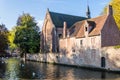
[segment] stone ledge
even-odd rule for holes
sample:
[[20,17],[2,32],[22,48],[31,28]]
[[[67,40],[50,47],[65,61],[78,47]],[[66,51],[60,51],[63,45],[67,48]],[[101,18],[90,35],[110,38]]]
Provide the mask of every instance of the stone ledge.
[[27,59],[27,61],[39,62],[49,64],[57,65],[71,67],[79,68],[86,69],[96,71],[102,71],[116,73],[120,73],[120,70],[112,70],[104,68],[98,67],[87,65],[80,65],[82,66],[78,65],[72,65],[59,63],[51,62],[38,61],[34,60]]

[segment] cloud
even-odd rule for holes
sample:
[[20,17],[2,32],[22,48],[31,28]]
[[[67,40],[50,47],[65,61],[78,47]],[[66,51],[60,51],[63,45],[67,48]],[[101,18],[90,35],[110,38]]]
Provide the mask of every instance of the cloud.
[[43,20],[38,20],[37,23],[38,27],[39,26],[41,32],[43,24]]

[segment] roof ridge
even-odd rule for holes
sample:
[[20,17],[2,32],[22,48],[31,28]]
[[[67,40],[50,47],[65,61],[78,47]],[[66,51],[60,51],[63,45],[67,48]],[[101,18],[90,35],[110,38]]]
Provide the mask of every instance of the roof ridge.
[[59,14],[64,15],[77,17],[85,18],[87,17],[85,17],[74,15],[63,13],[54,12],[52,11],[48,11],[51,13]]
[[63,22],[66,21],[67,23],[67,27],[70,28],[75,22],[87,19],[87,18],[79,16],[76,16],[67,14],[54,12],[49,11],[49,13],[53,22],[53,24],[57,27],[62,28],[63,26]]
[[[83,25],[86,24],[83,22],[88,21],[92,21],[96,23],[97,24],[95,28],[88,34],[89,36],[93,35],[97,35],[101,33],[99,32],[103,27],[105,23],[107,18],[108,18],[108,15],[103,15],[101,16],[100,16],[93,18],[79,21],[73,24],[71,28],[68,30],[72,29],[72,27],[77,25],[77,26],[81,27],[78,29],[80,30],[75,32],[72,34],[76,37],[82,37],[84,36],[84,32],[80,29],[83,29]],[[77,33],[77,34],[74,33],[78,32]],[[77,35],[78,36],[76,36],[76,35]]]
[[107,14],[103,14],[105,15],[101,15],[93,18],[87,19],[88,20],[96,19],[101,17],[108,16]]

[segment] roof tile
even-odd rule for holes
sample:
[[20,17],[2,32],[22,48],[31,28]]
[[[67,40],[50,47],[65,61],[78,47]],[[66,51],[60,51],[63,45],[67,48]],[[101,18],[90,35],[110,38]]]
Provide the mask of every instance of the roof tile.
[[[88,24],[92,26],[93,26],[95,27],[91,30],[93,31],[90,31],[88,35],[90,36],[99,35],[104,25],[107,18],[107,15],[102,15],[104,16],[100,16],[95,18],[88,19],[81,21],[75,23],[69,30],[71,34],[70,35],[72,38],[74,36],[78,38],[79,37],[85,37],[85,29],[84,31],[85,27],[84,29],[85,22],[86,20]],[[74,32],[71,33],[71,32],[73,28],[75,29]]]
[[56,27],[63,28],[63,22],[66,21],[67,23],[67,27],[70,28],[75,22],[87,19],[88,18],[83,17],[70,15],[66,14],[58,13],[49,11],[51,17],[53,22]]

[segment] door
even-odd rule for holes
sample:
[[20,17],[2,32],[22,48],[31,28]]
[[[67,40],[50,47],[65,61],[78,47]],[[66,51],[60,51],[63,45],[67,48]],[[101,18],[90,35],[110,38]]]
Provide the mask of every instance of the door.
[[101,67],[105,67],[106,63],[105,62],[105,57],[101,57]]

